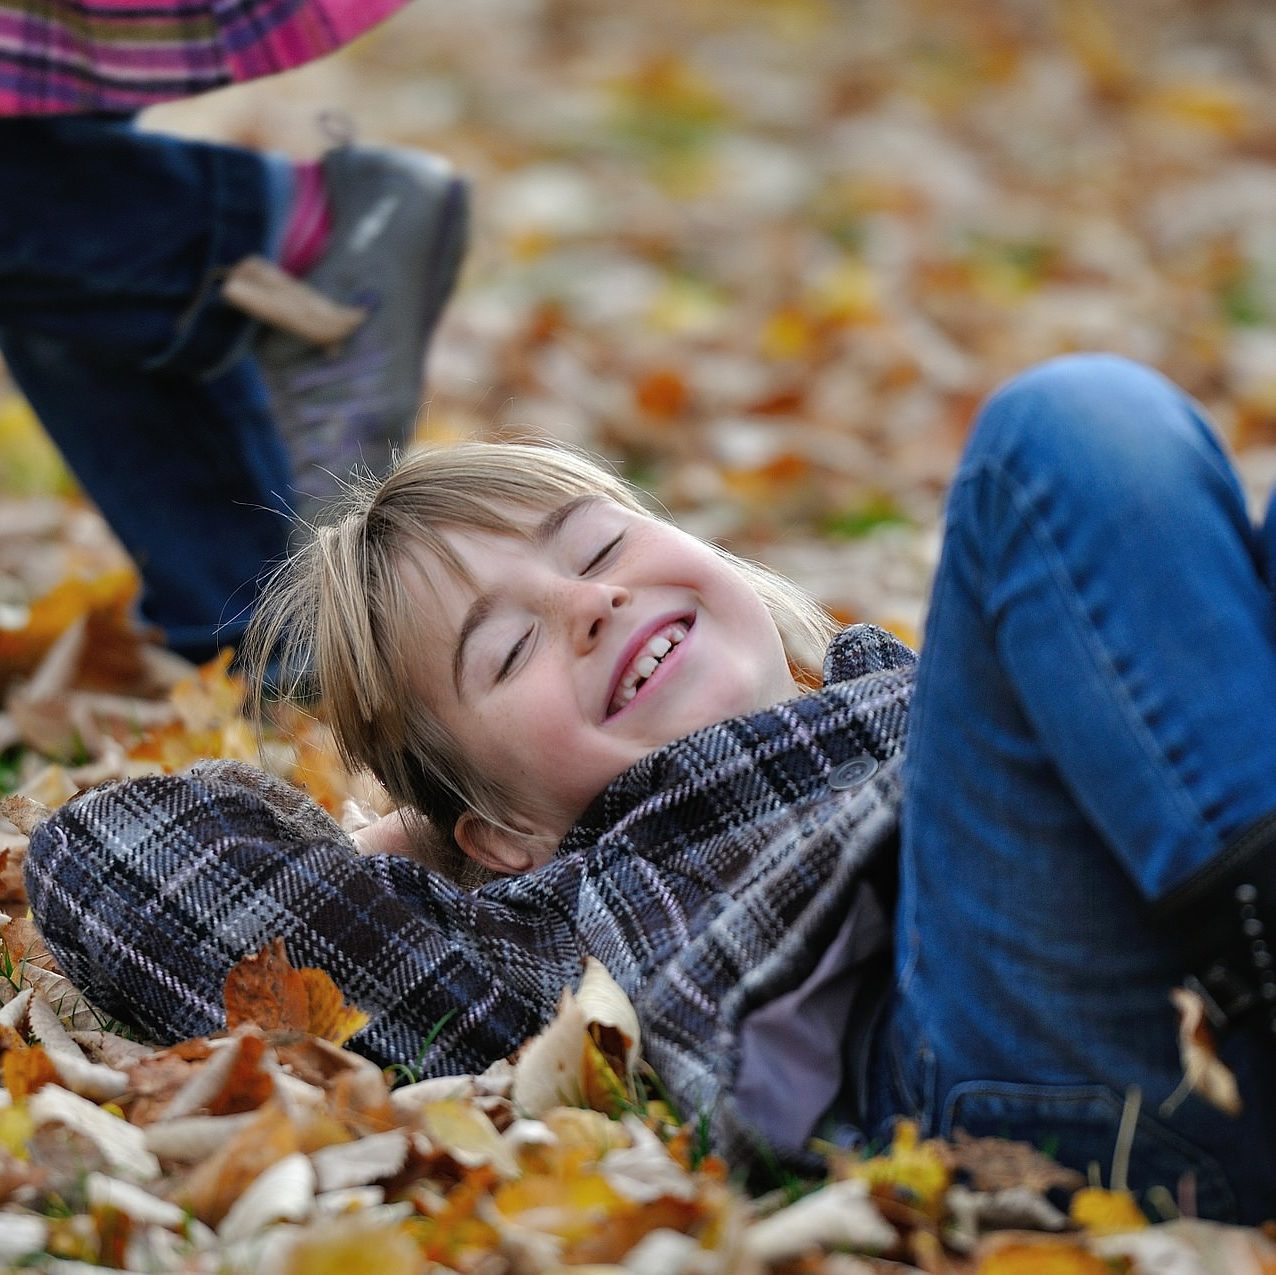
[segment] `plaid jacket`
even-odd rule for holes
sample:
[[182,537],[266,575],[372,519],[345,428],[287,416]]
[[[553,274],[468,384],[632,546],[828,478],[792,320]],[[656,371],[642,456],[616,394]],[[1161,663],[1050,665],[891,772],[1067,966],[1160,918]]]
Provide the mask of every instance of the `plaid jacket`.
[[424,1058],[426,1074],[473,1073],[512,1051],[551,1016],[561,989],[578,978],[587,954],[599,958],[632,998],[642,1023],[645,1053],[683,1112],[711,1111],[719,1147],[737,1159],[748,1154],[749,1122],[733,1103],[742,1025],[752,1011],[802,984],[851,909],[872,868],[894,843],[914,655],[883,630],[859,625],[840,635],[828,653],[825,688],[776,707],[699,730],[647,756],[611,783],[568,834],[554,860],[539,870],[466,893],[405,858],[357,855],[349,839],[325,813],[294,789],[239,763],[204,763],[188,773],[109,784],[73,799],[33,833],[25,870],[35,918],[68,974],[94,1002],[164,1041],[207,1033],[222,1027],[221,987],[230,965],[280,935],[294,964],[322,966],[372,1019],[353,1044],[380,1063],[415,1060],[426,1034],[445,1014],[454,1013]]
[[0,115],[134,111],[148,105],[292,68],[331,52],[402,7],[404,0],[143,0],[0,0]]

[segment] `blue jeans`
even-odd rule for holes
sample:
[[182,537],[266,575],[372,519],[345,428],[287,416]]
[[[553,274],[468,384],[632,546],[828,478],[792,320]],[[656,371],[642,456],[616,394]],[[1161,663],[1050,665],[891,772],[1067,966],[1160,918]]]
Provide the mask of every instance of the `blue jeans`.
[[969,1133],[1028,1141],[1083,1170],[1094,1161],[1108,1183],[1123,1104],[1135,1086],[1142,1094],[1129,1171],[1132,1188],[1185,1185],[1201,1215],[1254,1221],[1276,1214],[1276,1053],[1269,1041],[1237,1033],[1223,1052],[1240,1079],[1246,1111],[1234,1120],[1193,1095],[1171,1103],[1182,1076],[1170,993],[1186,973],[1179,940],[1153,925],[1148,910],[1276,806],[1276,617],[1268,573],[1276,536],[1253,527],[1229,462],[1194,404],[1159,375],[1111,356],[1074,356],[1047,363],[1009,384],[987,404],[975,428],[949,498],[945,544],[929,614],[909,735],[894,992],[875,1045],[867,1123],[880,1132],[894,1113],[912,1116],[931,1134]]
[[173,647],[199,660],[240,635],[251,610],[261,569],[286,549],[289,464],[267,404],[265,386],[249,353],[252,324],[219,299],[219,277],[250,253],[274,256],[293,182],[287,162],[243,150],[142,133],[120,116],[0,120],[0,350],[13,376],[79,480],[138,564],[143,579],[142,616],[163,629]]

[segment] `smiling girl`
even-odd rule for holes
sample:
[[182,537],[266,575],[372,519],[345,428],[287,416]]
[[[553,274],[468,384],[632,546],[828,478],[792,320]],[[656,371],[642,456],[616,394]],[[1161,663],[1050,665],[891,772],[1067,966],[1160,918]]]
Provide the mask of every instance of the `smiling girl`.
[[[1003,389],[983,410],[954,483],[921,664],[890,635],[863,625],[841,634],[791,585],[653,517],[618,479],[580,456],[548,448],[470,444],[412,455],[286,566],[257,622],[256,643],[320,692],[348,761],[371,768],[440,859],[438,872],[411,858],[366,854],[302,796],[256,772],[227,763],[96,790],[77,798],[34,834],[26,872],[37,919],[69,974],[97,1003],[166,1039],[216,1029],[226,968],[281,933],[295,962],[325,966],[372,1019],[354,1044],[380,1061],[411,1059],[434,1022],[458,1011],[425,1058],[431,1074],[485,1067],[542,1024],[588,954],[602,959],[636,1003],[648,1057],[685,1111],[706,1110],[719,1149],[743,1163],[764,1143],[797,1161],[813,1132],[852,1143],[909,1114],[929,1133],[986,1133],[1053,1145],[1065,1164],[1109,1164],[1136,1088],[1129,1180],[1138,1189],[1190,1180],[1203,1215],[1258,1220],[1275,1209],[1276,983],[1266,936],[1275,923],[1276,619],[1267,572],[1276,531],[1254,531],[1229,464],[1193,404],[1158,375],[1117,359],[1082,355],[1042,366]],[[1239,1121],[1182,1092],[1171,990],[1191,976],[1221,1028],[1247,1107]],[[469,892],[453,882],[473,862],[495,879]],[[827,644],[820,680],[811,652]]]

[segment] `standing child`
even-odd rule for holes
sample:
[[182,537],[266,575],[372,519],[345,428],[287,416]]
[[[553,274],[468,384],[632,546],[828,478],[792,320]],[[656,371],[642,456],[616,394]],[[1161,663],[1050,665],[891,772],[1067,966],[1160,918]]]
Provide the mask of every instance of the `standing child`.
[[[87,0],[69,5],[0,0],[0,355],[42,423],[139,568],[142,614],[180,653],[199,661],[241,638],[264,570],[286,552],[291,513],[309,518],[355,464],[382,471],[410,435],[419,410],[425,351],[457,273],[466,240],[464,184],[443,160],[408,149],[342,144],[313,165],[236,146],[195,141],[138,129],[132,116],[144,106],[293,67],[331,51],[399,8],[406,0],[238,0],[229,3]],[[231,299],[228,278],[251,257],[270,261],[299,293],[302,283],[362,320],[344,339],[321,342],[258,324]],[[272,314],[300,309],[292,293]]]
[[[945,1136],[957,1128],[1051,1144],[1065,1164],[1111,1163],[1124,1106],[1142,1094],[1129,1155],[1134,1189],[1192,1178],[1202,1215],[1259,1221],[1276,1203],[1271,959],[1266,934],[1275,923],[1276,628],[1268,572],[1271,529],[1253,530],[1229,464],[1193,404],[1159,375],[1112,357],[1058,359],[1014,381],[985,406],[955,481],[921,664],[884,632],[861,626],[832,640],[818,688],[801,689],[825,622],[789,585],[648,515],[623,485],[586,459],[554,450],[475,444],[413,455],[287,566],[258,622],[258,647],[313,666],[347,759],[370,767],[455,859],[499,876],[470,892],[409,858],[359,854],[334,824],[286,786],[229,763],[95,790],[73,801],[33,835],[26,873],[33,906],[50,946],[91,999],[166,1039],[218,1027],[221,982],[231,963],[281,934],[294,961],[326,967],[373,1020],[354,1043],[379,1061],[411,1058],[436,1020],[458,1011],[425,1058],[431,1073],[482,1068],[540,1026],[587,954],[602,959],[636,1003],[650,1060],[685,1110],[708,1110],[718,1147],[742,1161],[763,1141],[795,1155],[812,1132],[877,1135],[900,1113]],[[1224,1048],[1247,1106],[1239,1120],[1181,1093],[1172,989],[1193,973],[1230,1029]]]

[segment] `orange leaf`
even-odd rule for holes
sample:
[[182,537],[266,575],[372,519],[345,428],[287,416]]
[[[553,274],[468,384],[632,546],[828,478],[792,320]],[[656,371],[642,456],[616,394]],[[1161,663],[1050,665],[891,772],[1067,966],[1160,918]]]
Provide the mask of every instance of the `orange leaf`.
[[367,1014],[345,1002],[339,988],[325,971],[315,968],[304,968],[299,972],[304,984],[308,1003],[308,1032],[340,1046],[369,1022]]
[[282,939],[275,939],[258,953],[239,962],[227,975],[224,996],[229,1031],[251,1022],[264,1030],[302,1031],[341,1045],[369,1022],[366,1014],[345,1002],[338,987],[325,971],[311,967],[296,969],[290,964]]
[[223,992],[228,1026],[232,1031],[243,1025],[254,1024],[265,1030],[306,1030],[309,1018],[309,1000],[305,982],[288,960],[282,939],[274,939],[258,953],[244,958],[227,975]]
[[674,418],[684,413],[689,401],[688,387],[682,376],[670,369],[658,369],[639,379],[634,391],[636,402],[643,411],[653,416],[668,419]]
[[39,1044],[32,1046],[20,1044],[4,1052],[2,1067],[3,1082],[14,1102],[21,1102],[48,1082],[60,1083],[58,1075],[43,1046]]
[[138,591],[138,577],[130,566],[107,571],[91,579],[72,578],[63,580],[30,605],[24,625],[20,628],[0,628],[0,676],[30,671],[62,632],[83,615],[126,605]]
[[1071,1243],[1060,1243],[1043,1240],[1039,1242],[1010,1243],[1001,1247],[980,1261],[975,1275],[1112,1275],[1112,1267],[1100,1258]]
[[301,1149],[298,1132],[288,1117],[277,1104],[271,1103],[264,1107],[253,1121],[235,1134],[207,1160],[193,1170],[176,1194],[176,1201],[208,1225],[216,1226],[251,1182],[272,1165]]
[[222,1088],[208,1105],[208,1113],[214,1116],[244,1113],[260,1108],[272,1095],[274,1088],[273,1078],[260,1066],[266,1047],[265,1039],[253,1032],[240,1037],[238,1050],[230,1071]]

